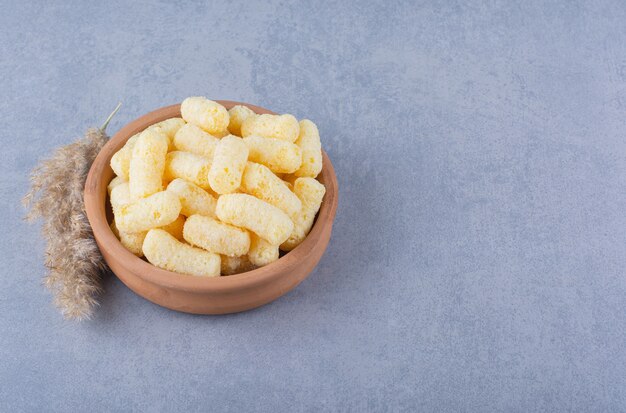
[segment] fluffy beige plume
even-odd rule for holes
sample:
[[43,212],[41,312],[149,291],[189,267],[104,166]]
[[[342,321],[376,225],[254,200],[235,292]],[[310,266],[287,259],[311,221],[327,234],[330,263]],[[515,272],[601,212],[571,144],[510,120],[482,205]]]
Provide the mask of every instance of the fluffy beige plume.
[[90,318],[102,289],[101,277],[106,270],[106,265],[95,242],[84,208],[83,193],[86,178],[92,163],[100,150],[108,140],[105,130],[109,122],[120,106],[119,105],[100,129],[93,128],[88,130],[83,138],[71,144],[57,148],[50,158],[42,161],[31,172],[31,188],[22,201],[29,210],[26,218],[29,222],[43,217],[42,235],[47,244],[45,262],[48,272],[45,278],[45,284],[53,294],[55,303],[66,318],[80,320]]

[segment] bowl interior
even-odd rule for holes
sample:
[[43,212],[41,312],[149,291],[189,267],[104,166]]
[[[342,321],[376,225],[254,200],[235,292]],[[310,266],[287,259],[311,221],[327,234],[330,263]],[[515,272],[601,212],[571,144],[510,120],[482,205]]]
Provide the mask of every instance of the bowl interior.
[[[327,155],[323,150],[323,169],[317,179],[326,187],[326,193],[312,229],[306,239],[297,247],[269,265],[246,272],[227,276],[215,277],[196,277],[183,275],[158,268],[129,252],[119,241],[112,232],[109,226],[111,215],[107,192],[107,186],[114,176],[110,163],[112,155],[120,149],[130,137],[151,125],[166,119],[180,116],[180,103],[153,111],[131,122],[118,131],[102,149],[93,164],[88,176],[85,187],[85,205],[90,223],[99,246],[118,262],[122,262],[125,267],[136,274],[166,287],[192,291],[208,291],[250,287],[269,280],[278,273],[295,269],[317,245],[317,241],[325,227],[331,228],[336,211],[338,187],[334,169]],[[235,101],[217,101],[228,109],[239,104],[247,106],[259,114],[275,112],[257,106]]]

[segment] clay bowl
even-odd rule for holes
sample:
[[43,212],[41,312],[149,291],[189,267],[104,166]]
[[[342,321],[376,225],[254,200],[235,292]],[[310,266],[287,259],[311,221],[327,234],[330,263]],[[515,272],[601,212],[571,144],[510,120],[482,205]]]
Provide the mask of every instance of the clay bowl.
[[[169,118],[180,116],[180,104],[161,108],[132,121],[115,134],[99,153],[90,170],[86,181],[84,195],[86,212],[96,240],[104,259],[118,278],[135,293],[156,304],[178,311],[199,314],[223,314],[249,310],[271,302],[294,288],[309,275],[322,257],[330,238],[338,201],[338,184],[332,164],[324,151],[323,155],[323,169],[318,179],[326,186],[326,193],[315,223],[307,238],[297,247],[270,265],[236,275],[207,278],[183,275],[158,268],[137,257],[124,248],[109,228],[108,213],[107,186],[115,174],[110,167],[111,156],[121,148],[131,136],[153,124]],[[237,104],[243,104],[260,114],[273,112],[263,108],[243,103],[230,101],[218,101],[228,109]]]

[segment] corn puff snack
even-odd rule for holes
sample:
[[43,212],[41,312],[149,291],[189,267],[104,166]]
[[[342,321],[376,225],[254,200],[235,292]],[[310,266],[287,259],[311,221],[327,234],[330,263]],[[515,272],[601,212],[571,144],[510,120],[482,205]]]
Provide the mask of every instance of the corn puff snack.
[[111,180],[107,187],[107,191],[110,197],[113,189],[113,188],[126,182],[121,177],[117,176]]
[[266,202],[247,194],[227,194],[219,197],[217,202],[216,213],[217,217],[223,222],[250,230],[273,245],[278,245],[283,243],[289,236],[293,229],[293,223],[287,214],[278,208]]
[[159,122],[149,127],[156,129],[163,133],[168,139],[168,151],[174,150],[173,141],[175,135],[179,129],[185,125],[185,121],[181,118],[172,118]]
[[301,150],[302,154],[302,162],[300,168],[293,173],[297,177],[310,177],[315,178],[322,171],[322,160],[321,143],[318,128],[313,122],[307,119],[299,121],[300,130],[298,138],[295,143]]
[[181,117],[188,123],[194,124],[209,133],[217,136],[227,130],[229,123],[229,115],[227,110],[221,105],[204,97],[188,97],[181,103]]
[[111,190],[110,197],[110,202],[114,216],[120,215],[120,211],[122,206],[129,204],[131,201],[130,192],[128,183],[124,182],[124,183],[114,186]]
[[211,252],[229,256],[240,256],[246,254],[250,247],[250,237],[248,232],[242,229],[219,221],[213,218],[199,215],[191,215],[185,223],[183,235],[185,240],[193,246],[197,246]]
[[130,162],[134,146],[140,134],[138,133],[129,138],[125,145],[113,155],[110,163],[111,167],[117,176],[121,178],[125,181],[128,181],[129,177]]
[[318,127],[308,119],[298,120],[290,114],[276,115],[264,114],[258,115],[247,106],[237,105],[227,110],[220,104],[203,97],[189,97],[181,103],[181,117],[168,119],[150,126],[130,138],[120,150],[112,156],[111,166],[116,175],[107,188],[114,217],[111,228],[124,247],[158,267],[188,275],[205,276],[232,275],[267,265],[279,259],[281,250],[290,251],[303,241],[311,229],[325,193],[325,187],[315,179],[322,170],[322,150]]
[[256,162],[265,165],[274,173],[292,173],[296,171],[301,167],[303,157],[301,148],[295,144],[274,138],[266,138],[259,136],[249,136],[242,139],[249,149],[249,161]]
[[[146,231],[153,228],[157,228],[171,223],[177,219],[180,213],[181,204],[177,195],[167,191],[162,191],[128,204],[120,206],[115,214],[116,224],[120,231],[135,232]],[[113,189],[113,195],[119,187]]]
[[241,126],[244,121],[249,117],[253,117],[257,115],[250,109],[246,106],[240,105],[236,105],[228,111],[230,119],[229,121],[228,130],[232,135],[241,136]]
[[143,241],[147,233],[145,232],[130,233],[128,232],[120,232],[117,228],[114,219],[110,225],[111,229],[116,236],[120,241],[123,246],[128,250],[135,255],[139,257],[143,257],[142,247]]
[[183,233],[184,225],[186,221],[185,217],[181,213],[174,221],[159,228],[167,232],[176,238],[180,241],[184,241]]
[[231,257],[223,255],[221,257],[221,275],[230,275],[249,271],[255,268],[246,255],[237,257]]
[[248,148],[243,142],[241,138],[231,135],[221,139],[216,149],[208,177],[211,188],[218,194],[227,194],[235,191],[241,185],[241,179],[248,157]]
[[154,265],[166,270],[188,275],[208,277],[219,276],[221,267],[219,255],[197,248],[187,245],[179,241],[173,236],[164,230],[158,229],[151,229],[146,236],[142,248],[144,254],[147,260]]
[[[118,229],[114,218],[110,226],[112,230],[124,247],[134,254],[141,257],[142,255],[141,246],[145,237],[146,232],[135,232],[121,231]],[[131,203],[128,183],[122,183],[113,187],[110,194],[110,201],[114,215],[115,216],[121,216],[121,208],[126,205]]]
[[279,259],[279,246],[270,243],[264,239],[252,233],[250,248],[248,252],[248,258],[252,264],[259,267],[267,265]]
[[[132,232],[119,231],[116,226],[114,218],[110,226],[113,232],[120,241],[122,245],[132,253],[139,257],[143,257],[142,245],[148,231]],[[185,220],[182,215],[171,223],[159,228],[166,231],[179,240],[183,241],[183,227]]]
[[290,190],[284,182],[270,171],[266,166],[252,162],[248,162],[241,181],[241,188],[244,192],[254,196],[284,211],[287,215],[292,216],[299,212],[302,206],[301,202],[297,196]]
[[290,251],[302,242],[308,234],[312,227],[315,217],[321,205],[323,197],[326,191],[323,185],[313,178],[306,177],[296,179],[294,183],[294,192],[302,202],[302,209],[294,218],[294,227],[292,232],[289,236],[287,240],[280,245],[280,249],[284,251]]
[[212,134],[212,136],[216,136],[215,137],[220,139],[224,137],[229,135],[230,133],[227,128],[226,130],[216,133]]
[[197,214],[211,217],[215,217],[215,209],[217,201],[213,196],[198,186],[183,179],[177,178],[170,183],[167,187],[167,191],[171,192],[177,195],[181,203],[181,214],[188,217]]
[[176,133],[173,140],[175,150],[192,153],[202,156],[208,159],[212,159],[219,140],[218,138],[209,134],[193,124],[184,124]]
[[299,125],[297,119],[292,115],[288,114],[280,115],[263,114],[261,115],[247,117],[241,126],[241,136],[246,137],[254,135],[270,138],[280,139],[291,143],[295,142],[299,134]]
[[167,137],[157,129],[149,128],[140,134],[133,148],[132,156],[130,161],[129,178],[129,186],[131,197],[134,200],[146,197],[162,190],[162,180],[168,146],[168,142]]
[[211,167],[211,160],[189,152],[174,151],[167,154],[165,161],[164,175],[163,178],[167,181],[172,181],[178,178],[191,182],[204,189],[210,189],[208,174]]

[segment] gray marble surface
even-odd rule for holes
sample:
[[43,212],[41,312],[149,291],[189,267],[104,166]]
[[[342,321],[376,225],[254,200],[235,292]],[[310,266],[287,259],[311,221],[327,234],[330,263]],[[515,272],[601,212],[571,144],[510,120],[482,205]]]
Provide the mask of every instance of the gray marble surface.
[[[626,23],[624,2],[314,2],[265,1],[261,2],[24,2],[3,0],[0,15],[0,205],[0,259],[0,411],[374,411],[626,411]],[[198,94],[217,99],[241,100],[315,120],[339,177],[340,201],[332,241],[318,268],[295,290],[268,306],[246,313],[212,318],[171,312],[139,298],[114,277],[109,279],[95,319],[80,324],[62,320],[42,285],[44,245],[36,227],[25,224],[19,198],[27,191],[27,172],[54,148],[80,136],[88,126],[99,125],[120,99],[125,104],[110,126],[111,132],[149,110]]]

